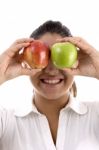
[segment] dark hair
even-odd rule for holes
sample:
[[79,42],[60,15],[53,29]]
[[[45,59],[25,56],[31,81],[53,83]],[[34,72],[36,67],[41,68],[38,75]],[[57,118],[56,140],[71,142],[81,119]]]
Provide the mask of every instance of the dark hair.
[[51,33],[55,33],[59,34],[63,37],[68,36],[72,36],[70,30],[64,25],[62,25],[62,23],[58,21],[54,21],[50,20],[48,21],[47,21],[41,25],[35,30],[34,30],[30,36],[31,37],[35,39],[38,39],[43,35],[48,32]]
[[[56,33],[62,36],[63,37],[69,36],[68,37],[72,36],[72,35],[69,29],[64,25],[62,25],[62,23],[58,21],[54,21],[50,20],[48,21],[47,21],[41,25],[36,29],[34,30],[30,36],[31,37],[35,39],[38,39],[46,33],[49,33],[47,32],[52,33]],[[73,95],[75,98],[77,94],[77,90],[75,82],[73,82],[73,84],[70,90],[71,93],[73,93]]]

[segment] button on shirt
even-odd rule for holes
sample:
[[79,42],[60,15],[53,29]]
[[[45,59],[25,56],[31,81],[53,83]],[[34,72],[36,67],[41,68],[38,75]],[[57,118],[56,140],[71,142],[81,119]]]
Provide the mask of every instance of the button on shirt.
[[3,108],[0,109],[0,150],[99,150],[99,102],[82,102],[76,99],[71,97],[69,102],[67,106],[60,111],[58,127],[56,143],[56,145],[54,145],[48,121],[45,115],[41,114],[36,108],[34,104],[31,109],[28,111],[14,111],[12,110],[10,111]]

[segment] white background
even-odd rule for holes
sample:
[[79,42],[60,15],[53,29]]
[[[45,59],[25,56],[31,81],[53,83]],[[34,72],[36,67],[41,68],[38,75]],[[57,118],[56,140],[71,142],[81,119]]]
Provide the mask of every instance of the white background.
[[[98,50],[99,50],[99,9],[98,0],[48,0],[1,0],[0,3],[0,53],[1,53],[13,43],[16,39],[25,37],[29,37],[29,36],[33,30],[45,21],[48,20],[58,20],[60,21],[67,26],[71,30],[72,34],[76,36],[80,36],[84,38],[92,45]],[[6,107],[10,108],[17,107],[22,107],[20,106],[26,107],[31,101],[31,99],[33,88],[29,80],[29,78],[25,76],[22,76],[10,81],[8,81],[0,86],[0,104]],[[83,101],[88,100],[88,101],[99,100],[99,81],[96,79],[85,77],[77,77],[75,78],[78,90],[78,98]]]

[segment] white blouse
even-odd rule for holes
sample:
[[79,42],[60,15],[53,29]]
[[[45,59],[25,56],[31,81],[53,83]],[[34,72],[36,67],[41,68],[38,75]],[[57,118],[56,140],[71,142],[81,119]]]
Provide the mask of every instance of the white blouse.
[[49,126],[47,118],[44,115],[37,111],[37,110],[34,104],[30,110],[21,111],[23,110],[17,112],[12,110],[10,111],[3,108],[0,109],[0,150],[99,150],[99,102],[78,102],[80,101],[74,98],[71,98],[67,106],[60,111],[59,121],[58,128],[56,143],[56,145],[54,145]]

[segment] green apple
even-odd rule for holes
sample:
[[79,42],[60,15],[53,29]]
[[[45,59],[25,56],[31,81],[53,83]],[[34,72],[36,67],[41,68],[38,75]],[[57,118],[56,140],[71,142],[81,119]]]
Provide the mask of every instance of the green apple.
[[54,43],[56,44],[52,45],[51,50],[51,58],[53,63],[56,67],[61,69],[62,68],[71,68],[73,66],[77,59],[77,47],[73,44],[69,42],[63,42],[59,43]]

